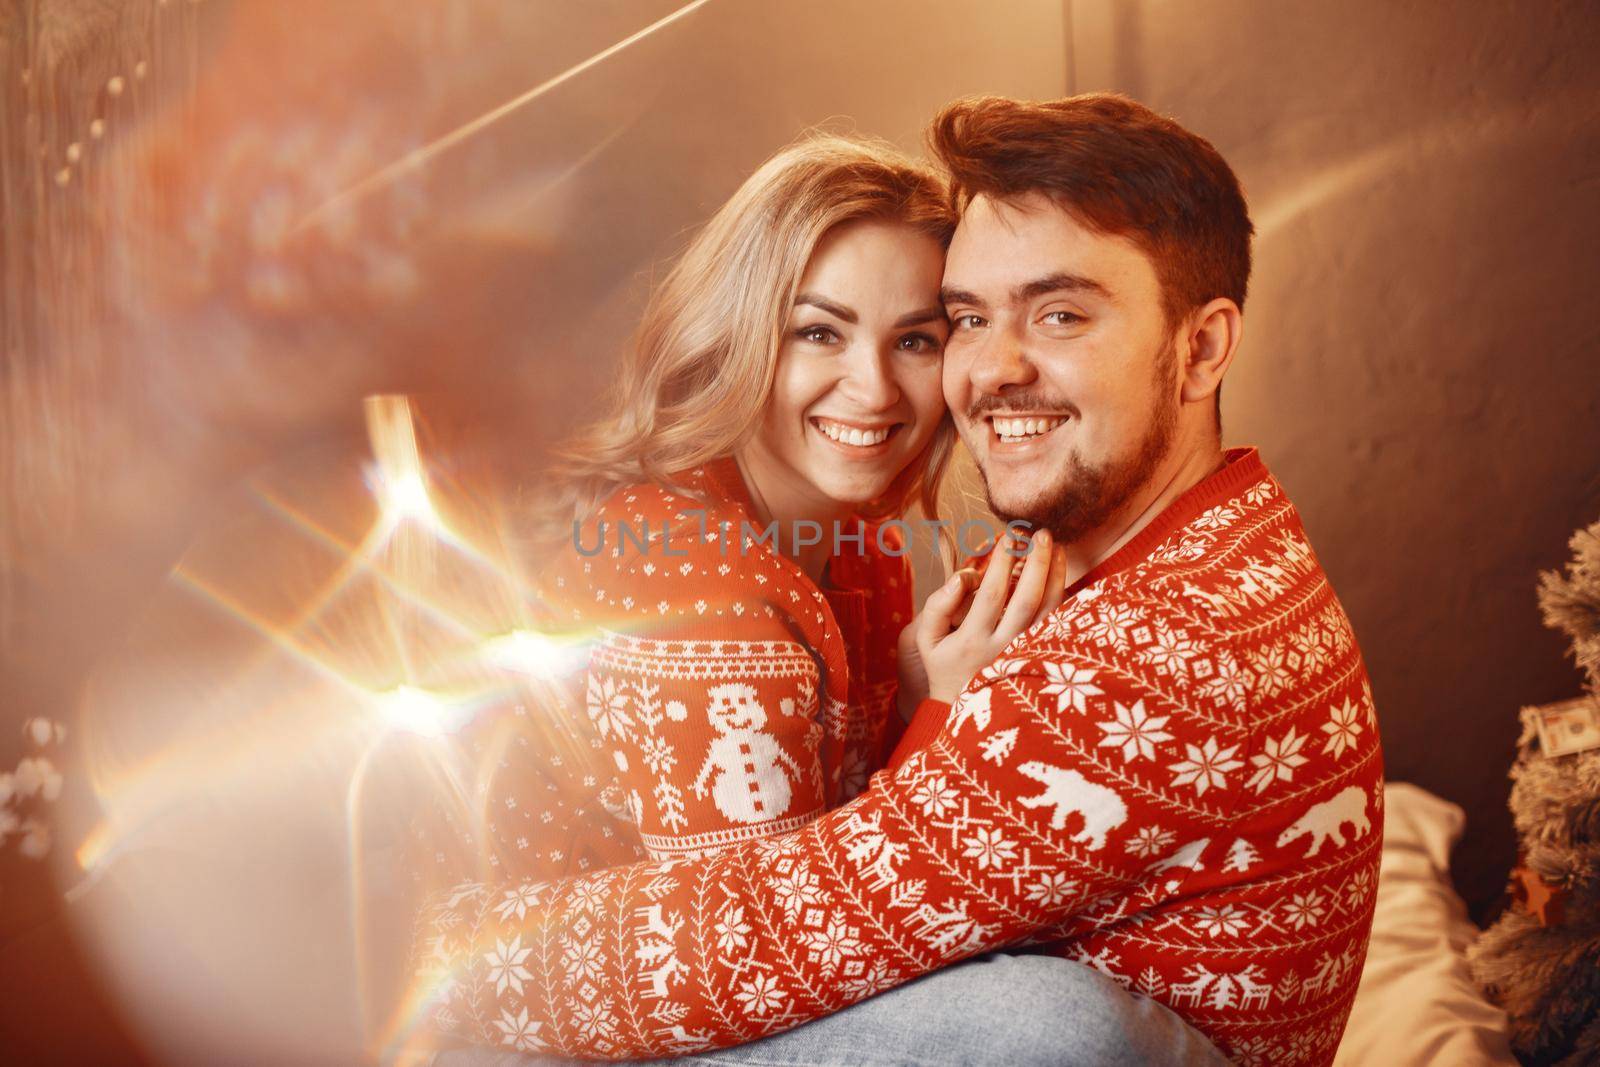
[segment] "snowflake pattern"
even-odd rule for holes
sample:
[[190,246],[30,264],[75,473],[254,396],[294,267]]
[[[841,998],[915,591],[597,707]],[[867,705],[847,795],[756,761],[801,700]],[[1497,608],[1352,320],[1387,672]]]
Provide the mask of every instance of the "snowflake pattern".
[[1056,711],[1061,712],[1072,711],[1080,713],[1087,712],[1087,698],[1104,695],[1102,689],[1094,684],[1095,674],[1093,670],[1051,660],[1041,664],[1048,682],[1040,690],[1042,694],[1056,697]]
[[1172,786],[1194,785],[1196,796],[1204,795],[1210,788],[1227,788],[1227,774],[1244,766],[1243,762],[1235,758],[1238,748],[1237,744],[1221,748],[1214,734],[1201,747],[1190,743],[1185,744],[1187,758],[1170,764],[1169,768],[1174,774]]
[[1046,873],[1037,880],[1029,884],[1026,891],[1027,899],[1047,908],[1053,908],[1069,898],[1077,884],[1063,872],[1056,871]]
[[1363,727],[1360,707],[1347,698],[1342,704],[1330,709],[1330,720],[1322,725],[1321,730],[1328,735],[1323,751],[1331,755],[1336,759],[1340,758],[1346,750],[1354,748]]
[[1293,726],[1279,739],[1269,738],[1263,742],[1263,751],[1252,755],[1249,760],[1256,768],[1246,785],[1258,794],[1275,781],[1291,781],[1295,769],[1305,765],[1309,759],[1300,753],[1308,737],[1298,734]]
[[788,995],[780,986],[775,976],[758,972],[749,979],[740,982],[735,997],[746,1014],[755,1018],[762,1018],[782,1008]]
[[1314,890],[1306,893],[1295,893],[1283,906],[1283,917],[1285,922],[1297,931],[1307,927],[1314,927],[1320,924],[1326,913],[1324,893]]
[[750,925],[744,921],[744,908],[730,904],[722,912],[714,928],[718,950],[726,955],[749,947]]
[[589,718],[597,731],[602,738],[613,736],[622,737],[633,728],[633,721],[628,712],[628,699],[625,689],[611,676],[600,677],[599,672],[592,672],[589,677],[587,707]]
[[979,829],[975,834],[965,838],[963,856],[974,860],[979,869],[997,868],[1016,859],[1017,854],[1015,844],[1004,836],[1002,830],[996,829]]
[[932,774],[922,779],[913,790],[912,799],[919,807],[923,814],[931,818],[942,818],[955,808],[959,795],[955,789],[949,785],[944,775]]
[[1249,921],[1242,909],[1232,903],[1216,906],[1205,906],[1198,909],[1194,921],[1196,931],[1208,937],[1236,937],[1250,927]]
[[537,1037],[543,1023],[530,1020],[527,1006],[522,1006],[515,1016],[508,1010],[503,1010],[499,1019],[494,1022],[503,1035],[502,1044],[511,1046],[518,1051],[524,1052],[545,1050],[549,1047]]
[[856,928],[848,926],[842,916],[835,913],[819,929],[803,931],[803,936],[812,960],[818,963],[827,975],[833,974],[843,961],[861,956],[864,950]]
[[531,948],[522,948],[520,935],[509,942],[497,941],[495,949],[483,956],[489,966],[489,978],[495,986],[497,994],[504,994],[508,987],[519,994],[523,991],[523,981],[532,979],[532,973],[523,965],[531,953]]
[[1164,853],[1169,849],[1176,839],[1173,833],[1150,823],[1140,827],[1128,840],[1126,846],[1128,852],[1135,857],[1142,858]]
[[506,891],[500,904],[496,906],[495,910],[502,920],[508,919],[514,914],[518,920],[525,918],[529,907],[536,905],[539,901],[539,886],[532,884],[524,884],[514,889]]
[[1173,736],[1162,729],[1171,717],[1150,715],[1145,709],[1143,700],[1139,700],[1129,706],[1113,701],[1115,719],[1095,724],[1107,735],[1099,742],[1099,747],[1118,748],[1125,763],[1141,758],[1155,760],[1156,745],[1173,740]]

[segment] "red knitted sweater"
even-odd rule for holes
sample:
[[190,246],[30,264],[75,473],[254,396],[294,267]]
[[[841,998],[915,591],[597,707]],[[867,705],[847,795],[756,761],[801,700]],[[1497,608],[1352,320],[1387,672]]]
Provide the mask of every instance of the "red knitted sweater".
[[1049,620],[1022,635],[966,689],[947,715],[918,723],[926,738],[895,769],[878,772],[860,798],[793,831],[700,857],[640,863],[553,882],[466,883],[435,900],[422,917],[415,1009],[424,1026],[483,1044],[619,1058],[732,1045],[795,1026],[967,956],[1026,941],[1081,961],[1170,1006],[1241,1063],[1324,1064],[1331,1060],[1353,999],[1370,929],[1381,833],[1381,759],[1370,689],[1351,629],[1287,498],[1252,449],[1233,449],[1224,467],[1174,502],[1129,544],[1084,578]]
[[766,543],[736,463],[727,458],[679,475],[675,491],[657,485],[632,485],[613,494],[541,573],[535,592],[543,630],[568,632],[568,647],[587,648],[586,669],[518,702],[484,710],[445,743],[455,774],[426,798],[435,802],[414,821],[411,875],[420,893],[470,877],[541,879],[647,858],[708,854],[733,844],[794,829],[861,792],[904,728],[893,708],[896,689],[895,642],[912,613],[910,564],[896,530],[845,524],[841,532],[862,534],[830,559],[822,588]]

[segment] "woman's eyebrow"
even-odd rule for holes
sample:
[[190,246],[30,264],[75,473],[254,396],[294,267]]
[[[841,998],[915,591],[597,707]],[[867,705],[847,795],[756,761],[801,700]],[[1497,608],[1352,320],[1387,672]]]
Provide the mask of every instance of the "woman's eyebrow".
[[858,316],[855,311],[829,300],[819,295],[807,292],[802,292],[795,297],[795,305],[809,305],[820,309],[848,323],[854,324],[858,323]]

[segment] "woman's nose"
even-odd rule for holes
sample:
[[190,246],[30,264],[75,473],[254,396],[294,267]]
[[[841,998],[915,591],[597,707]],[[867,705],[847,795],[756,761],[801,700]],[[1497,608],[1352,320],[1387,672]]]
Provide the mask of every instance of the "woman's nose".
[[875,347],[863,345],[848,354],[846,375],[842,384],[846,393],[854,403],[858,404],[866,411],[879,411],[891,407],[900,399],[901,389],[895,377],[891,354]]

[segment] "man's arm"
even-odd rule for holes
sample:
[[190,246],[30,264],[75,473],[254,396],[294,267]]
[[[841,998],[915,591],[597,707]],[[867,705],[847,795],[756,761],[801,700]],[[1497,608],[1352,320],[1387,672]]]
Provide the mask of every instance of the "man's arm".
[[[616,1058],[736,1045],[796,1026],[971,955],[1025,939],[1159,878],[1161,860],[1230,819],[1238,788],[1217,787],[1194,797],[1187,771],[1174,772],[1165,724],[1159,696],[1108,667],[1001,662],[956,703],[930,746],[890,773],[880,771],[862,797],[795,832],[701,859],[639,864],[541,886],[468,885],[439,900],[424,919],[419,993],[442,988],[436,1022],[472,1042]],[[1108,725],[1132,718],[1136,728],[1107,746]],[[1214,769],[1222,780],[1231,756],[1224,750]],[[1135,833],[1159,825],[1160,837]]]

